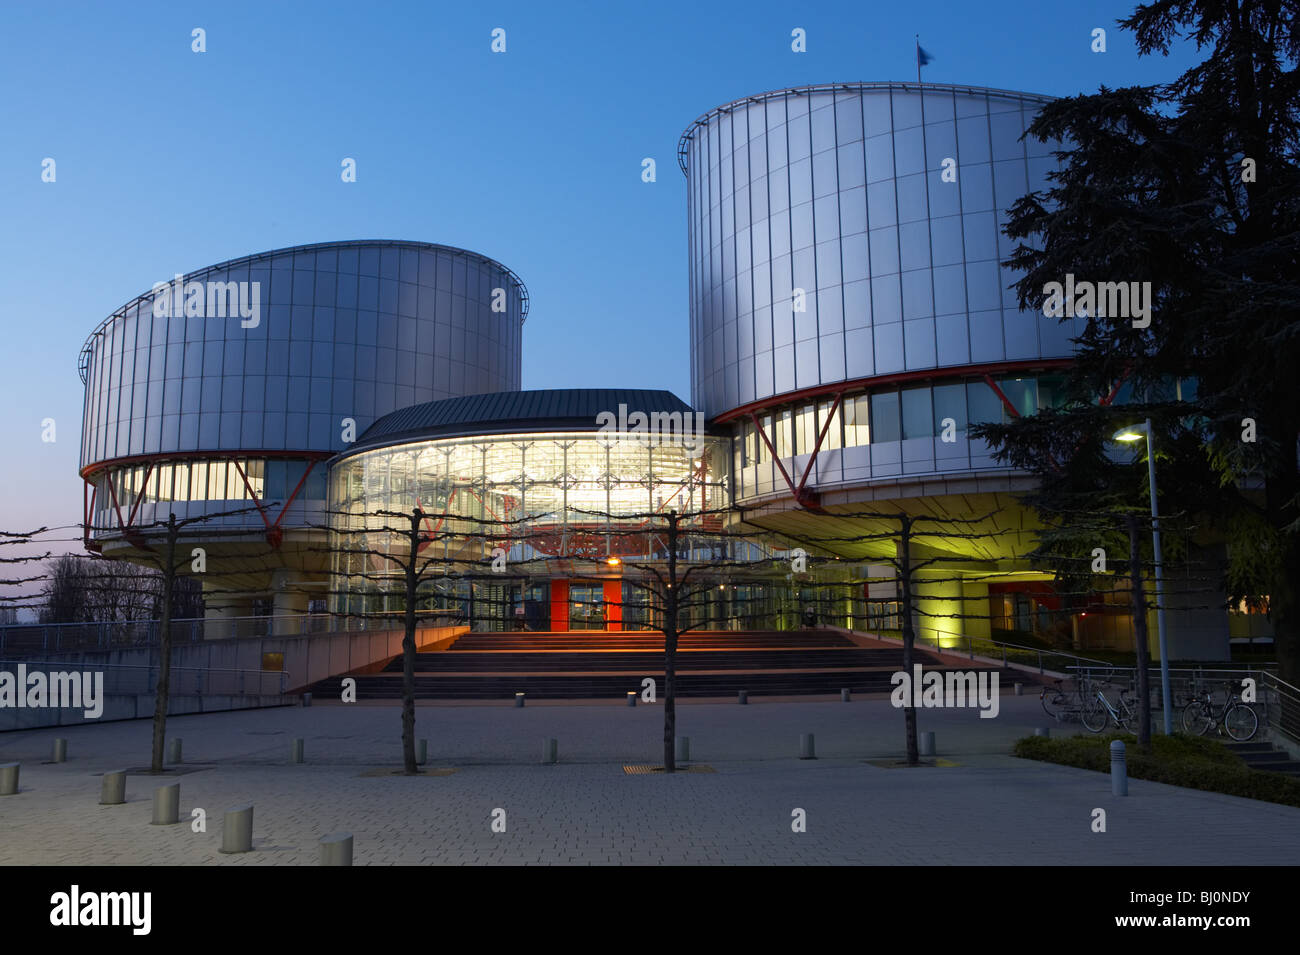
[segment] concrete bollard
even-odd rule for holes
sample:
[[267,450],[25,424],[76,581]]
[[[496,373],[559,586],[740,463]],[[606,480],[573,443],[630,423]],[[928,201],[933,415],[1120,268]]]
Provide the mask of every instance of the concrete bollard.
[[252,850],[253,804],[247,804],[227,810],[224,816],[222,838],[222,845],[220,852],[228,854],[247,852]]
[[1019,696],[1023,696],[1023,684],[1020,682],[1014,682],[1014,695]]
[[300,764],[304,762],[304,750],[305,742],[303,738],[294,738],[291,744],[291,763]]
[[626,695],[627,706],[634,707],[637,705],[637,693],[634,691],[628,691]]
[[919,754],[923,756],[933,756],[936,754],[935,733],[931,731],[919,733]]
[[1110,743],[1111,766],[1112,796],[1128,796],[1128,786],[1126,760],[1126,751],[1124,742],[1120,740],[1115,740]]
[[744,705],[748,703],[748,692],[745,690],[739,690],[738,693],[738,704]]
[[170,825],[179,823],[179,808],[180,782],[162,786],[155,789],[153,799],[153,814],[151,825]]
[[422,765],[427,762],[428,743],[428,739],[419,739],[417,746],[417,764]]
[[20,763],[10,763],[0,764],[0,795],[10,795],[18,793]]
[[525,693],[521,692],[517,692],[515,695],[515,705],[517,708],[525,706]]
[[840,695],[841,702],[847,703],[851,701],[851,692],[849,688],[841,688]]
[[52,762],[57,763],[62,763],[66,761],[67,755],[67,740],[64,738],[56,738],[53,740],[52,755]]
[[167,753],[167,762],[178,764],[182,762],[182,738],[174,738],[168,740]]
[[816,759],[814,734],[800,734],[799,759]]
[[558,741],[553,738],[544,738],[542,749],[542,764],[556,764],[558,761]]
[[302,694],[302,707],[310,707],[312,704],[312,693],[308,692]]
[[1050,727],[1035,727],[1033,735],[1046,738],[1050,737]]
[[675,759],[679,762],[687,762],[690,758],[690,738],[686,736],[676,736],[675,753]]
[[119,805],[125,803],[126,770],[118,770],[105,773],[102,778],[100,805]]
[[349,833],[339,833],[323,837],[320,841],[320,866],[351,866],[353,855],[353,836]]

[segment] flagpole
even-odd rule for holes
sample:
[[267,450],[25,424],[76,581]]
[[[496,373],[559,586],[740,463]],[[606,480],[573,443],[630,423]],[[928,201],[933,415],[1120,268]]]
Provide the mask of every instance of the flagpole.
[[916,49],[917,77],[918,87],[921,83],[921,62],[919,42],[919,33],[915,35]]

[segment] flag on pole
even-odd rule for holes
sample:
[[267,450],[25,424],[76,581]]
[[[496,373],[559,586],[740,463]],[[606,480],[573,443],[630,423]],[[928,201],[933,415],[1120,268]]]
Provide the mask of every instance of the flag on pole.
[[921,83],[921,67],[930,63],[933,59],[932,55],[919,46],[919,37],[916,45],[917,71],[918,83]]

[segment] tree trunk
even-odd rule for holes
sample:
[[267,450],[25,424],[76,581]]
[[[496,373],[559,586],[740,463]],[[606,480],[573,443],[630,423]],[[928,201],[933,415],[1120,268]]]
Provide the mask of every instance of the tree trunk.
[[418,508],[412,511],[408,559],[405,569],[406,595],[405,608],[405,623],[403,643],[402,738],[405,775],[417,775],[419,770],[416,762],[414,732],[415,718],[414,683],[416,618],[417,560],[419,555],[420,521],[422,515]]
[[1129,566],[1133,605],[1137,681],[1138,745],[1149,748],[1151,740],[1151,702],[1149,674],[1150,660],[1145,595],[1142,582],[1139,546],[1138,515],[1130,513],[1126,516],[1130,547]]
[[665,597],[665,616],[663,632],[665,640],[664,735],[664,766],[667,773],[675,773],[675,656],[678,638],[677,602],[678,598],[677,573],[677,516],[675,510],[668,513],[668,579]]
[[170,628],[172,608],[172,594],[176,575],[175,556],[177,540],[179,532],[174,513],[169,514],[163,568],[163,586],[159,639],[159,677],[155,693],[156,698],[153,731],[151,773],[163,772],[164,747],[170,686],[171,642]]
[[[900,540],[900,563],[903,654],[903,666],[910,685],[913,678],[913,648],[915,635],[913,623],[913,605],[910,551],[910,538],[911,518],[903,516]],[[907,763],[912,766],[919,764],[916,711],[913,704],[918,687],[911,686],[912,691],[906,699],[904,708]]]

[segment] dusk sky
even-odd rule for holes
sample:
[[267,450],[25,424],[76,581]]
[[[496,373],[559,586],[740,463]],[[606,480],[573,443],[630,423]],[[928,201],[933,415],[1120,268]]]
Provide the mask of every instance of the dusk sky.
[[[665,387],[690,400],[685,180],[675,158],[679,136],[690,122],[710,108],[745,95],[814,82],[915,79],[914,34],[933,57],[923,80],[1064,95],[1172,79],[1195,60],[1195,51],[1139,61],[1131,38],[1114,25],[1133,8],[1130,2],[779,3],[453,4],[434,3],[8,4],[0,16],[0,217],[0,289],[6,335],[0,444],[6,455],[0,531],[75,524],[82,518],[82,484],[77,472],[83,394],[76,359],[87,334],[113,310],[162,279],[234,257],[303,243],[355,239],[402,239],[462,246],[503,262],[523,279],[532,299],[524,334],[523,387]],[[51,550],[80,550],[78,529],[52,534]],[[343,157],[357,160],[357,183],[340,181]],[[807,53],[791,52],[791,30],[807,31]],[[490,52],[491,30],[506,30],[506,53]],[[1096,26],[1107,29],[1105,54],[1089,49]],[[191,52],[191,30],[205,29],[207,52]],[[642,159],[657,162],[657,182],[642,182]],[[42,160],[56,160],[56,182],[42,182]],[[41,421],[55,420],[56,441],[43,443]]]

